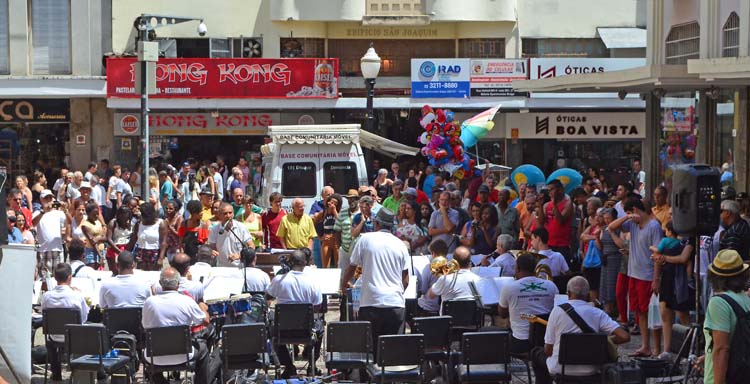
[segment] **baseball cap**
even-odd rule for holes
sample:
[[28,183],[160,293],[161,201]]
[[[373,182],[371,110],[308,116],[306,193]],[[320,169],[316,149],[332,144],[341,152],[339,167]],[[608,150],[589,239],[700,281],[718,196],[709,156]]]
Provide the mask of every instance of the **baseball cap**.
[[47,189],[45,189],[41,191],[40,195],[40,199],[43,199],[49,196],[54,196],[51,190]]
[[402,195],[408,195],[416,197],[418,196],[416,188],[410,187],[401,192]]
[[82,181],[79,190],[84,188],[89,189],[91,190],[92,188],[91,184],[87,181]]
[[213,194],[211,190],[210,186],[206,185],[201,190],[199,194],[202,195],[209,195],[213,196]]

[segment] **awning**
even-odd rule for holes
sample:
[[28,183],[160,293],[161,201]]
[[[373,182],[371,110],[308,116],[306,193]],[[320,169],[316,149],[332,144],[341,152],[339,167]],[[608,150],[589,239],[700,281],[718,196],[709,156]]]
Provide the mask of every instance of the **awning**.
[[688,73],[686,65],[650,65],[624,70],[596,73],[572,75],[534,80],[514,81],[513,86],[516,90],[532,92],[616,92],[625,91],[631,93],[648,92],[656,88],[661,88],[667,90],[686,90],[710,87],[705,80],[699,78],[697,74]]
[[35,77],[31,78],[21,78],[3,79],[0,89],[0,98],[102,98],[106,97],[106,82],[103,77],[99,78],[93,78],[89,77],[83,78],[64,78]]
[[607,49],[636,48],[645,48],[647,40],[647,33],[646,29],[637,28],[601,27],[596,30]]
[[709,82],[715,82],[723,80],[732,80],[731,85],[750,84],[750,57],[734,57],[688,60],[687,67],[688,73],[695,74]]
[[395,158],[401,155],[415,155],[420,152],[418,148],[408,146],[385,138],[364,130],[360,130],[360,144],[365,147],[387,156]]

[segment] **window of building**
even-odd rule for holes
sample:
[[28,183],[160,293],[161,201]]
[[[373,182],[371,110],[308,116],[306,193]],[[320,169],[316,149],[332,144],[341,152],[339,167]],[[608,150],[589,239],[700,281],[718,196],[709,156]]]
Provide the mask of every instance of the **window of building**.
[[316,165],[311,162],[296,162],[292,163],[286,163],[282,165],[282,190],[281,192],[283,196],[306,197],[313,197],[317,194],[316,171]]
[[71,57],[70,4],[69,0],[29,0],[31,21],[33,54],[32,52],[33,74],[71,74]]
[[523,57],[610,57],[610,53],[600,38],[582,38],[578,39],[568,38],[552,38],[548,39],[522,39],[522,53]]
[[358,182],[357,165],[353,162],[326,162],[324,165],[324,185],[328,186],[332,186],[335,191],[347,191],[350,189],[358,189]]
[[722,52],[722,57],[739,57],[739,47],[740,43],[739,39],[740,33],[740,22],[739,17],[735,12],[731,12],[723,27]]
[[690,23],[674,26],[670,30],[665,43],[666,51],[666,64],[686,64],[688,59],[699,59],[700,27],[696,21]]
[[505,58],[505,40],[501,38],[488,38],[484,39],[459,39],[459,57],[466,58]]
[[423,14],[422,9],[422,0],[366,0],[366,8],[368,16],[378,16],[401,15],[414,15]]
[[9,17],[8,0],[0,0],[0,74],[9,74],[10,70],[9,65]]
[[280,38],[280,50],[282,58],[314,58],[325,57],[325,39],[321,38]]
[[[381,40],[375,42],[375,48],[382,61],[379,76],[410,76],[412,58],[455,58],[455,40]],[[360,69],[360,60],[369,47],[372,40],[366,39],[328,39],[328,57],[339,58],[340,76],[361,76]]]

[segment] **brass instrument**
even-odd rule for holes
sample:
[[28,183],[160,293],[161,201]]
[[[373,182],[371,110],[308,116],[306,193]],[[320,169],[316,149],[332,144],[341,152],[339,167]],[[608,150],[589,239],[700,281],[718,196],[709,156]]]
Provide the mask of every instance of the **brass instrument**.
[[523,252],[519,253],[519,257],[522,254],[528,254],[534,256],[537,262],[536,267],[534,271],[534,275],[539,278],[552,281],[552,273],[549,265],[545,264],[541,264],[540,261],[547,258],[547,256],[538,253],[532,252],[528,252]]
[[460,269],[458,262],[454,259],[449,260],[443,256],[438,256],[433,258],[430,264],[430,269],[431,273],[435,276],[440,276],[454,273]]

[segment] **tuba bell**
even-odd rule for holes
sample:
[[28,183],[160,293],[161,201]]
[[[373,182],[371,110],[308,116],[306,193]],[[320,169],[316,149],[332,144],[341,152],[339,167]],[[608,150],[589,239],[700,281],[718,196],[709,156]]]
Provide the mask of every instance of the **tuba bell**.
[[523,254],[528,254],[534,256],[536,260],[536,267],[534,271],[534,275],[539,278],[552,281],[552,274],[551,269],[549,265],[540,263],[540,261],[547,258],[547,256],[538,253],[532,252],[523,252]]
[[430,266],[430,270],[433,275],[437,277],[444,275],[450,274],[454,273],[460,269],[458,262],[454,259],[449,260],[443,256],[437,256],[431,261]]

